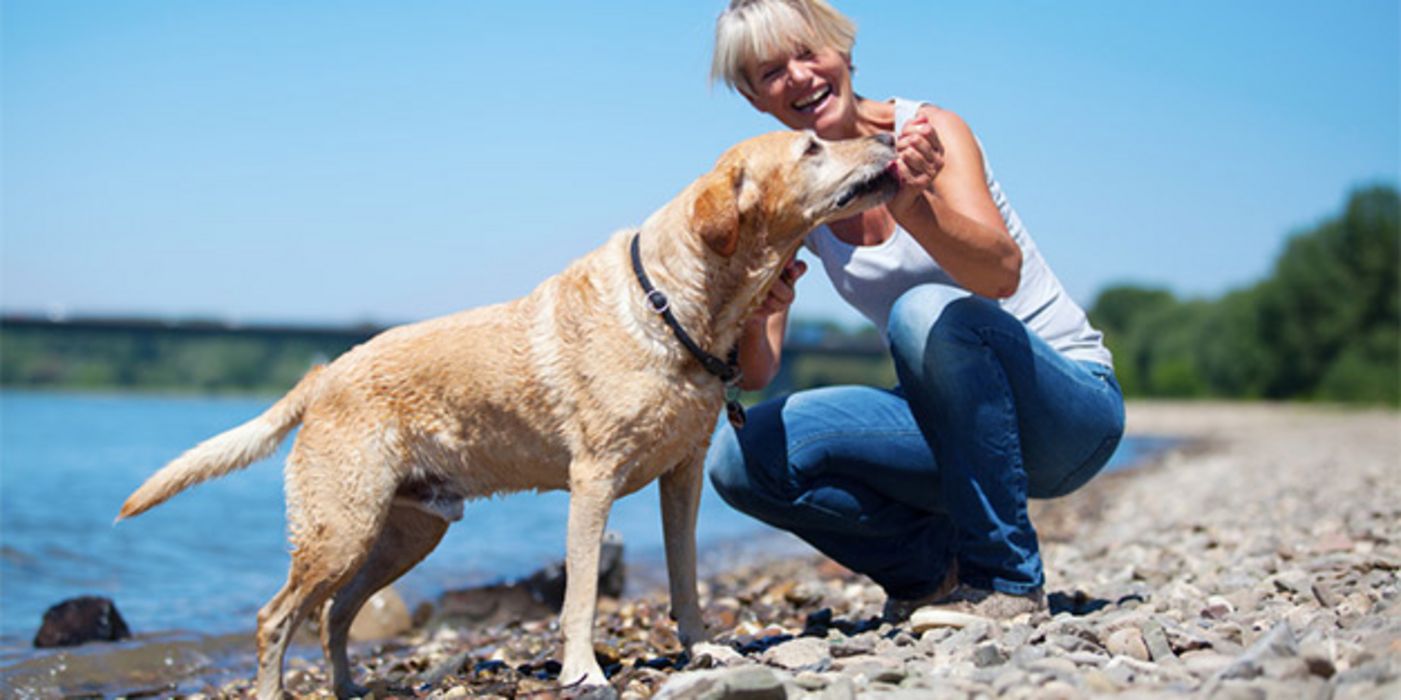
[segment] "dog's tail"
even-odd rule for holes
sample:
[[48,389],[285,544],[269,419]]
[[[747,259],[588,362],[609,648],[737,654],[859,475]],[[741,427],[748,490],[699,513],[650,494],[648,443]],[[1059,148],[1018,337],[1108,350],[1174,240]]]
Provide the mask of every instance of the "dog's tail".
[[270,455],[293,428],[300,424],[305,410],[316,390],[318,377],[325,367],[318,365],[305,375],[291,391],[257,418],[198,444],[154,474],[125,500],[116,521],[138,515],[163,502],[191,486],[234,472]]

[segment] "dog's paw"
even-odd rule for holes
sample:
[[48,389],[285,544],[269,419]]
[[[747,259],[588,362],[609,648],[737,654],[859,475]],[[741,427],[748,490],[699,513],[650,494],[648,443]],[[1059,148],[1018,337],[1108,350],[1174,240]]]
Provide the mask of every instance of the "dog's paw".
[[614,687],[606,682],[600,685],[580,685],[567,688],[559,697],[571,700],[618,700],[619,696]]
[[689,649],[692,645],[711,641],[716,633],[715,629],[697,618],[693,621],[683,620],[679,622],[677,632],[679,640]]
[[599,700],[603,698],[617,698],[616,692],[608,682],[602,671],[596,663],[587,665],[581,664],[577,667],[566,664],[559,676],[564,698],[587,698],[591,700]]

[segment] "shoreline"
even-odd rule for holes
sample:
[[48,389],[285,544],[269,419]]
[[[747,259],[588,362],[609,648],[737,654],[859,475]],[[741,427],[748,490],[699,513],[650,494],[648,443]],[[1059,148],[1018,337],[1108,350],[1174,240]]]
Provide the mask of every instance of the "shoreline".
[[[1401,413],[1304,405],[1132,402],[1127,423],[1129,435],[1175,436],[1183,440],[1143,465],[1102,475],[1074,494],[1051,502],[1033,502],[1032,516],[1041,534],[1053,614],[1007,624],[916,631],[875,621],[884,597],[876,586],[814,554],[783,554],[701,568],[707,622],[723,631],[680,672],[674,669],[680,649],[666,614],[666,595],[655,586],[630,585],[623,601],[601,601],[595,638],[619,665],[611,683],[625,697],[645,697],[662,689],[678,698],[697,683],[719,688],[743,675],[788,689],[788,696],[836,697],[904,689],[960,696],[1073,697],[1130,693],[1180,696],[1219,692],[1380,697],[1401,689],[1401,605],[1397,604],[1397,570],[1401,565]],[[480,629],[417,631],[391,641],[353,646],[357,677],[379,691],[406,687],[423,698],[558,692],[549,661],[559,659],[558,633],[549,619]],[[288,661],[288,688],[298,694],[329,698],[319,650]],[[252,686],[249,677],[201,682],[197,671],[179,690],[239,698]],[[1285,653],[1258,649],[1270,640]]]

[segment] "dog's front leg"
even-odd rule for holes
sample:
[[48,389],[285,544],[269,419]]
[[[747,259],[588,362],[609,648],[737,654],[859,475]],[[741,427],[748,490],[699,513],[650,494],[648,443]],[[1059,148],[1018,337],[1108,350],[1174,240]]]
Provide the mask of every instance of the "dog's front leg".
[[[596,475],[601,470],[578,469],[576,464],[571,468],[580,472],[594,471],[595,475],[571,479],[566,558],[566,588],[560,625],[564,636],[564,660],[559,682],[567,686],[578,684],[585,686],[606,685],[607,681],[594,656],[592,633],[596,609],[599,562],[603,534],[615,492],[611,478]],[[613,470],[606,470],[609,477]]]
[[704,452],[692,456],[660,477],[661,508],[673,617],[677,620],[679,637],[688,648],[693,644],[708,640],[709,633],[702,619],[697,591],[696,524],[704,471]]

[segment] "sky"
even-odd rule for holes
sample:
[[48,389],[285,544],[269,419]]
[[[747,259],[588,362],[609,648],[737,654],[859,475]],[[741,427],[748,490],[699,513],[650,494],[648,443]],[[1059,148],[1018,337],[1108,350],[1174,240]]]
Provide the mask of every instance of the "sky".
[[[219,318],[240,322],[399,323],[516,298],[623,228],[638,224],[700,174],[732,143],[781,126],[708,77],[714,21],[724,0],[299,2],[142,0],[3,0],[0,19],[0,308],[7,312]],[[1265,277],[1288,236],[1335,214],[1355,187],[1398,183],[1401,28],[1397,0],[1185,0],[1181,1],[1025,0],[1005,3],[879,0],[837,0],[860,28],[854,54],[857,92],[881,100],[895,95],[935,103],[965,118],[1036,243],[1071,295],[1086,307],[1107,284],[1163,286],[1182,296],[1211,298]],[[858,323],[815,267],[798,285],[797,316]]]

